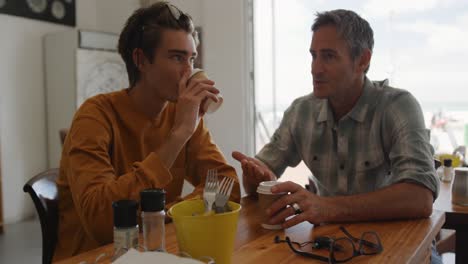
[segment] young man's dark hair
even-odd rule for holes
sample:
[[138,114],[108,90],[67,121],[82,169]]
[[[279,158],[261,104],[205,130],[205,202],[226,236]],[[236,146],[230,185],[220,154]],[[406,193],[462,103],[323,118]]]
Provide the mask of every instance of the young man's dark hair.
[[183,12],[173,5],[167,2],[158,2],[148,7],[137,9],[127,21],[120,35],[118,46],[118,50],[126,65],[130,87],[133,87],[140,80],[140,73],[137,66],[138,61],[134,61],[133,55],[134,49],[141,49],[145,57],[151,62],[153,62],[155,52],[161,42],[162,32],[167,29],[178,30],[182,30],[192,35],[198,46],[198,34],[195,30],[191,17]]

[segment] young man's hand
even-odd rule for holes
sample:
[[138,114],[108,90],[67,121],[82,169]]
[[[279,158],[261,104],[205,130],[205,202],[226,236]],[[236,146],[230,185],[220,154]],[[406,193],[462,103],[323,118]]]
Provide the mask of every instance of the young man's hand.
[[218,102],[217,95],[220,91],[214,87],[215,83],[211,80],[203,79],[196,79],[188,81],[191,71],[187,70],[184,74],[179,82],[179,94],[177,103],[176,114],[173,131],[182,135],[188,138],[193,134],[198,124],[202,114],[200,110],[201,103],[208,98],[212,99],[213,101]]
[[256,195],[256,189],[260,182],[265,181],[270,181],[278,179],[271,170],[264,163],[257,159],[249,157],[238,151],[232,152],[232,157],[241,163],[243,172],[243,185],[246,193],[252,195]]

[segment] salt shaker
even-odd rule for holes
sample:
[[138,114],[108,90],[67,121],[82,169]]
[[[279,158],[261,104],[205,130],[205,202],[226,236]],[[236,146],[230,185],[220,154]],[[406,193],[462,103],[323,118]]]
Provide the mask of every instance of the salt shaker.
[[112,203],[113,210],[114,228],[113,234],[114,238],[114,259],[125,253],[128,249],[133,248],[138,248],[138,233],[139,231],[137,221],[137,211],[138,203],[133,200],[120,200]]
[[453,178],[454,174],[454,170],[452,166],[452,160],[450,159],[445,159],[444,161],[443,172],[443,176],[441,180],[445,182],[451,182]]
[[164,212],[165,204],[165,191],[162,189],[146,189],[140,192],[141,202],[141,214],[143,229],[143,237],[144,249],[147,251],[165,251],[165,210]]

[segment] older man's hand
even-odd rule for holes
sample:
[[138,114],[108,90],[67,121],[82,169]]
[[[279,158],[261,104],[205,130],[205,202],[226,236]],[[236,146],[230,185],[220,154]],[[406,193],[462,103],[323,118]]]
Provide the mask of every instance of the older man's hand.
[[[270,206],[267,212],[271,217],[270,222],[272,224],[282,224],[284,228],[291,227],[304,221],[308,221],[313,224],[319,224],[323,222],[326,222],[329,214],[327,199],[319,196],[310,192],[298,184],[289,181],[278,184],[271,188],[272,193],[291,193],[284,196]],[[290,216],[294,216],[286,221],[284,220]],[[293,204],[297,204],[295,209]]]
[[249,157],[238,151],[232,152],[232,157],[241,163],[243,172],[243,185],[246,193],[252,195],[256,195],[256,189],[260,182],[265,181],[270,181],[278,179],[271,170],[264,163],[257,159]]

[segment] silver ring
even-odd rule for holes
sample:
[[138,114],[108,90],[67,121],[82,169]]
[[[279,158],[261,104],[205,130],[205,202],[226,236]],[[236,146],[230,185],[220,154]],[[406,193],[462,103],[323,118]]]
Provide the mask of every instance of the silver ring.
[[294,210],[294,212],[297,216],[297,214],[301,214],[303,212],[300,207],[297,203],[295,203],[291,205]]

